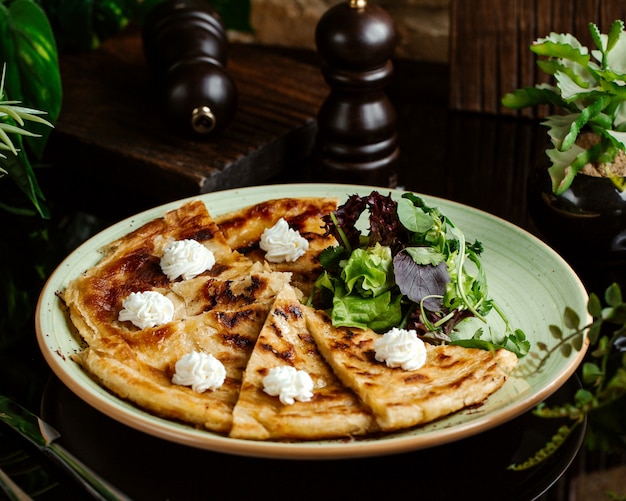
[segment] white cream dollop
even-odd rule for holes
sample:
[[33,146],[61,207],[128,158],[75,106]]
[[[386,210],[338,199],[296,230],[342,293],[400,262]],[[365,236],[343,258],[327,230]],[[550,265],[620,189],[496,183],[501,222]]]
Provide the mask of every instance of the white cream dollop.
[[215,265],[215,257],[212,251],[197,241],[192,239],[186,239],[173,242],[166,247],[160,262],[161,268],[171,282],[180,276],[185,280],[193,278],[207,270],[209,270]]
[[376,361],[385,362],[388,367],[400,367],[405,370],[409,371],[418,369],[425,364],[427,354],[424,342],[416,335],[416,331],[400,329],[394,327],[374,342],[375,355]]
[[172,378],[172,383],[184,386],[190,386],[193,391],[200,393],[210,390],[215,390],[222,386],[226,377],[226,371],[223,364],[215,357],[211,354],[193,351],[178,359],[175,365],[175,373]]
[[164,324],[171,321],[174,315],[174,305],[171,300],[160,293],[156,291],[144,291],[142,292],[131,292],[122,302],[122,309],[119,313],[118,318],[119,321],[130,321],[136,326],[142,329]]
[[260,248],[266,252],[265,258],[270,262],[276,263],[285,262],[294,262],[308,250],[309,244],[307,240],[301,236],[299,232],[290,228],[286,220],[280,218],[273,227],[265,229],[260,240]]
[[282,404],[287,405],[292,405],[297,400],[301,402],[306,402],[311,400],[313,396],[314,381],[306,371],[298,370],[290,366],[279,366],[270,369],[268,375],[263,378],[264,391],[271,396],[278,396]]

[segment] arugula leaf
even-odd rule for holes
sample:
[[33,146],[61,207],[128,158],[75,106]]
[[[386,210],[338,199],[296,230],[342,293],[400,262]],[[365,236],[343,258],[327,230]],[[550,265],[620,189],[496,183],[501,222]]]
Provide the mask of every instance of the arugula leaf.
[[523,332],[518,329],[509,334],[504,336],[500,340],[493,336],[490,340],[482,339],[484,332],[482,328],[476,331],[472,338],[466,339],[452,339],[449,344],[470,348],[475,348],[493,351],[500,349],[506,349],[514,353],[520,358],[524,357],[530,350],[530,343]]
[[404,252],[410,256],[417,265],[426,265],[428,264],[436,266],[445,261],[445,257],[443,253],[431,247],[406,247],[403,252]]
[[424,211],[421,207],[416,206],[412,201],[407,198],[401,198],[398,202],[398,217],[403,226],[413,233],[423,234],[433,228],[434,222],[432,216]]
[[325,270],[335,273],[340,273],[340,262],[349,258],[350,253],[344,246],[333,246],[325,249],[319,254],[320,263]]

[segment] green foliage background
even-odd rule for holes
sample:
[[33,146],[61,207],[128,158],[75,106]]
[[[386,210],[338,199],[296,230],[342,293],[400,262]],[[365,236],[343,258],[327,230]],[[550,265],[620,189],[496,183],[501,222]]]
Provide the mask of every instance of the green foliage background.
[[[39,353],[34,335],[34,317],[37,298],[48,277],[62,259],[86,238],[100,230],[101,222],[79,211],[55,213],[54,196],[48,202],[39,186],[36,173],[45,161],[45,147],[51,130],[47,127],[36,129],[29,122],[28,129],[40,133],[42,137],[11,137],[15,145],[21,150],[18,156],[7,155],[8,159],[0,159],[0,166],[9,173],[0,179],[0,215],[3,225],[3,234],[0,243],[0,392],[21,398],[23,403],[36,409],[39,402],[38,388],[42,387],[50,372],[38,356],[26,361],[23,353]],[[95,51],[103,41],[119,32],[132,22],[141,23],[142,16],[160,0],[0,0],[0,65],[5,62],[7,74],[5,85],[8,98],[21,101],[24,106],[46,111],[45,117],[54,124],[61,111],[63,100],[62,81],[59,69],[59,55],[66,51]],[[220,0],[215,7],[228,29],[248,30],[249,0]],[[54,175],[52,166],[46,171],[46,176]],[[0,116],[0,120],[10,122],[10,118]]]
[[[20,101],[23,106],[47,112],[46,118],[54,125],[62,108],[63,94],[58,56],[65,51],[85,51],[97,49],[103,41],[119,32],[131,22],[141,23],[147,12],[162,0],[0,0],[0,65],[6,63],[5,91],[8,99]],[[37,124],[28,129],[41,137],[16,137],[14,141],[19,151],[19,155],[0,160],[0,166],[9,173],[6,177],[14,182],[26,199],[21,205],[0,200],[0,207],[7,211],[24,214],[31,213],[49,219],[50,214],[36,176],[35,166],[42,161],[50,131],[48,127]],[[218,0],[210,3],[219,14],[227,29],[238,31],[250,31],[249,19],[250,9],[249,0]],[[6,117],[0,117],[0,120],[11,121]]]

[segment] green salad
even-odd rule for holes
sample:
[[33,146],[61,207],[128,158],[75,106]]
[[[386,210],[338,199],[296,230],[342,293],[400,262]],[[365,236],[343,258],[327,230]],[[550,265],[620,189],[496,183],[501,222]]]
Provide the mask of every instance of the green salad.
[[[486,275],[480,259],[483,248],[480,242],[468,243],[462,231],[436,208],[427,206],[423,199],[411,193],[405,193],[398,201],[374,191],[366,196],[353,195],[335,211],[324,218],[327,232],[334,235],[339,244],[322,252],[320,260],[324,270],[317,280],[308,304],[328,311],[334,325],[373,330],[382,334],[393,327],[415,330],[418,336],[431,343],[446,343],[486,349],[506,348],[521,357],[528,353],[530,346],[522,330],[512,328],[505,314],[488,295]],[[460,339],[455,336],[456,328],[464,319],[477,318],[486,323],[486,316],[493,310],[504,322],[504,332],[495,333],[479,327],[470,339]],[[369,220],[369,234],[362,234],[356,223],[364,217]]]

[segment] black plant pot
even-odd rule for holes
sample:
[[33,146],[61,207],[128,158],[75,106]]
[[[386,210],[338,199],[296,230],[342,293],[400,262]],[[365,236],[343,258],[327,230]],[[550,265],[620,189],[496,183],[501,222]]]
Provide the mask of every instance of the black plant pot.
[[613,265],[626,264],[626,191],[620,191],[610,179],[580,174],[576,176],[570,188],[561,195],[557,196],[552,192],[550,177],[545,167],[538,167],[529,175],[528,192],[528,206],[531,217],[546,242],[564,257],[574,263]]

